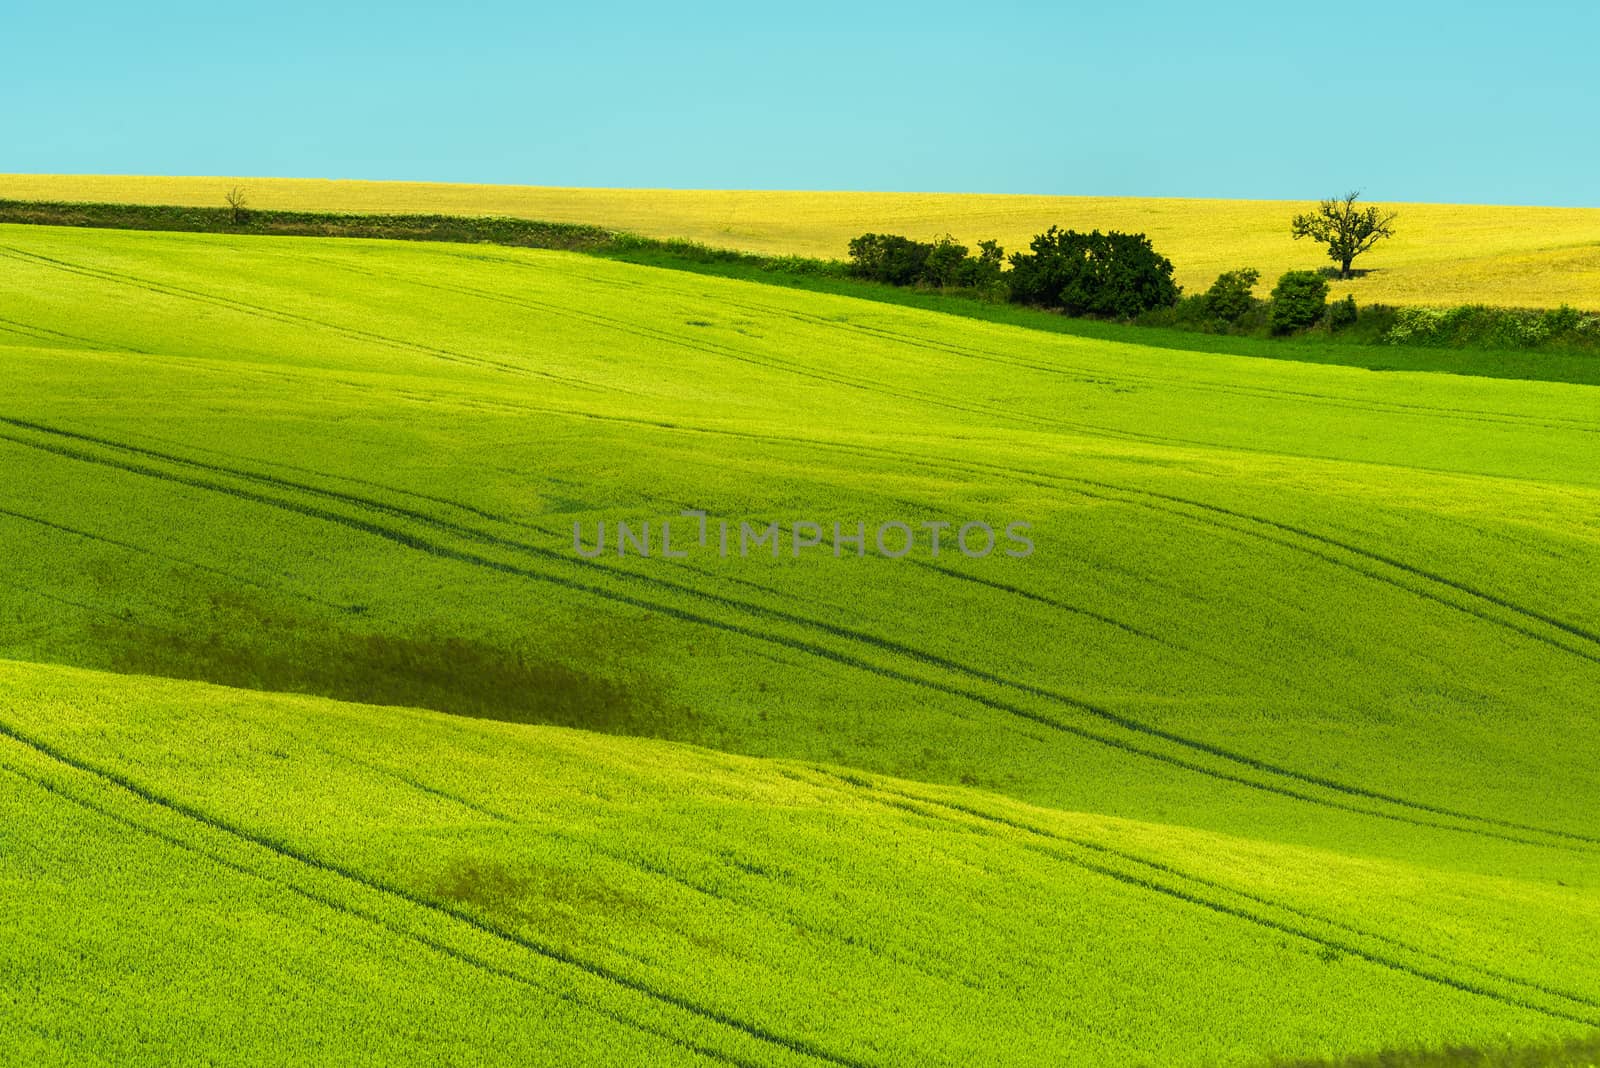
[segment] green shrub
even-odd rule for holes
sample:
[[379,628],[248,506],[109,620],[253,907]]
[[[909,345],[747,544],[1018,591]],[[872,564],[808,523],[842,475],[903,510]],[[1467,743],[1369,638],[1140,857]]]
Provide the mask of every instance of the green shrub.
[[1565,306],[1551,310],[1504,309],[1475,305],[1448,309],[1408,308],[1398,310],[1394,324],[1381,336],[1385,343],[1441,346],[1511,348],[1535,348],[1551,344],[1584,344],[1600,336],[1600,317]]
[[1437,309],[1404,307],[1396,309],[1394,322],[1382,339],[1389,344],[1428,344],[1437,342],[1446,313]]
[[1060,309],[1071,315],[1091,315],[1127,319],[1146,311],[1177,304],[1181,290],[1172,280],[1173,268],[1171,261],[1157,253],[1145,235],[1094,231],[1087,234],[1053,227],[1031,240],[1030,252],[1011,255],[1010,285],[1013,301]]
[[1149,310],[1136,317],[1135,322],[1140,325],[1176,328],[1204,332],[1224,332],[1226,326],[1212,316],[1206,294],[1198,294],[1182,297],[1173,306]]
[[1272,292],[1269,324],[1273,333],[1280,334],[1310,327],[1323,317],[1329,287],[1326,278],[1318,271],[1290,271],[1282,275]]
[[1203,296],[1203,303],[1208,316],[1227,324],[1235,323],[1246,315],[1257,304],[1252,292],[1260,277],[1260,272],[1251,267],[1222,273]]
[[1543,345],[1589,345],[1600,336],[1600,318],[1565,306],[1539,312],[1523,309],[1492,309],[1479,304],[1451,309],[1401,309],[1395,312],[1395,321],[1381,338],[1391,345],[1475,345],[1497,349],[1537,349]]
[[950,235],[946,235],[932,243],[926,257],[919,281],[942,288],[953,287],[961,283],[962,266],[968,258],[968,248],[956,242]]
[[1001,278],[1005,254],[1003,248],[994,240],[979,241],[977,255],[966,258],[961,265],[958,281],[960,286],[985,292],[994,292],[996,287],[1004,287]]
[[934,250],[934,244],[916,241],[900,235],[868,233],[850,240],[848,250],[853,274],[858,277],[895,285],[911,285],[922,279],[930,256]]
[[1356,324],[1360,316],[1358,306],[1352,293],[1342,300],[1328,306],[1326,316],[1327,326],[1334,331],[1345,329]]
[[945,289],[966,289],[985,299],[1004,299],[1007,290],[1001,279],[1005,251],[994,241],[980,241],[978,255],[970,255],[968,247],[958,243],[948,234],[933,242],[921,242],[899,235],[867,233],[849,242],[849,273],[853,276],[900,286],[922,285]]

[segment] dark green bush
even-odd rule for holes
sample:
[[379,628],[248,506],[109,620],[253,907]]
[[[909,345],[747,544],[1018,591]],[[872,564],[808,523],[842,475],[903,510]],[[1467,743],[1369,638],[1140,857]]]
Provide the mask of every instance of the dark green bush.
[[1052,227],[1047,232],[1036,236],[1030,244],[1030,252],[1012,254],[1009,279],[1012,301],[1058,308],[1070,315],[1090,315],[1128,319],[1155,308],[1170,307],[1178,302],[1181,290],[1172,280],[1173,264],[1155,251],[1146,235],[1094,231],[1088,234]]
[[1337,331],[1347,328],[1355,324],[1359,318],[1359,310],[1353,294],[1328,306],[1326,317],[1327,324],[1330,330]]
[[911,285],[923,279],[929,258],[935,247],[932,243],[916,241],[901,235],[867,233],[851,240],[848,249],[853,274],[858,277],[895,285]]
[[1141,325],[1171,327],[1204,332],[1225,332],[1225,326],[1212,317],[1208,300],[1203,293],[1184,297],[1170,307],[1154,309],[1140,314],[1135,321]]
[[987,292],[1001,283],[1001,276],[1004,264],[1004,249],[994,240],[979,241],[979,253],[975,256],[969,256],[962,262],[957,285]]
[[1291,271],[1282,275],[1272,292],[1269,324],[1273,333],[1280,334],[1309,327],[1323,318],[1329,286],[1327,280],[1319,271]]
[[919,285],[937,288],[970,290],[984,299],[1005,299],[1007,288],[1001,278],[1005,251],[994,241],[980,241],[977,256],[947,234],[933,242],[921,242],[899,235],[867,233],[849,242],[849,273],[856,277],[901,286]]
[[1260,277],[1260,272],[1251,267],[1222,273],[1204,295],[1204,305],[1209,316],[1226,324],[1233,324],[1245,316],[1257,304],[1252,292]]
[[919,281],[941,288],[954,287],[962,284],[963,266],[968,258],[968,248],[956,242],[950,235],[946,235],[932,243]]

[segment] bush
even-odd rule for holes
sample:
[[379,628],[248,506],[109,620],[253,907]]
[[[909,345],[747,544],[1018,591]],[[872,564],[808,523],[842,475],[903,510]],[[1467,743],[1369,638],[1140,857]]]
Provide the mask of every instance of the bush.
[[851,240],[848,247],[852,273],[858,277],[895,285],[912,285],[923,278],[929,256],[934,252],[934,244],[915,241],[900,235],[867,233]]
[[1208,300],[1204,294],[1181,297],[1179,301],[1170,307],[1156,309],[1142,313],[1133,320],[1139,325],[1162,327],[1173,327],[1186,330],[1211,333],[1226,332],[1226,327],[1211,316]]
[[1403,307],[1396,310],[1394,323],[1385,334],[1383,340],[1392,344],[1438,344],[1447,313],[1440,310],[1427,308]]
[[1600,336],[1600,317],[1583,313],[1566,306],[1552,310],[1501,309],[1482,306],[1463,306],[1448,309],[1410,308],[1397,309],[1393,323],[1381,338],[1386,343],[1443,346],[1472,346],[1502,348],[1532,348],[1550,343],[1583,344],[1588,340]]
[[899,286],[924,285],[943,289],[954,288],[969,289],[988,299],[1004,299],[1006,288],[1001,279],[1005,251],[994,241],[979,242],[979,254],[970,256],[968,248],[947,235],[933,242],[921,242],[899,235],[867,233],[849,242],[849,273],[853,276]]
[[1282,275],[1272,293],[1269,323],[1273,333],[1280,334],[1309,327],[1323,318],[1329,286],[1327,281],[1319,271],[1291,271]]
[[1145,235],[1095,232],[1087,234],[1053,227],[1030,242],[1031,252],[1012,254],[1010,280],[1013,301],[1063,309],[1068,315],[1094,315],[1126,319],[1152,309],[1173,306],[1179,299],[1180,289],[1172,280],[1173,264],[1156,252]]
[[964,287],[990,292],[1002,286],[1001,275],[1004,263],[1004,249],[994,240],[979,241],[979,255],[969,257],[962,262],[958,284]]
[[921,274],[917,280],[938,287],[952,287],[960,284],[961,268],[967,258],[968,248],[956,242],[948,233],[930,245]]
[[1327,310],[1327,324],[1331,330],[1341,330],[1353,325],[1359,320],[1359,309],[1353,295],[1348,295],[1344,299],[1329,306]]
[[1222,273],[1204,295],[1204,307],[1209,317],[1226,324],[1234,324],[1252,310],[1256,302],[1252,292],[1260,277],[1260,272],[1251,267]]

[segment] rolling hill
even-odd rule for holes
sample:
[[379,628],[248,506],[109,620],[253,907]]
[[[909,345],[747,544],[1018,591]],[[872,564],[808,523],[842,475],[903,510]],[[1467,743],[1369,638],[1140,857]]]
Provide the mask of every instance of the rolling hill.
[[[1592,387],[1365,370],[1145,348],[549,251],[343,240],[134,233],[0,226],[0,545],[0,899],[10,920],[0,955],[0,1040],[38,1062],[166,1063],[181,1049],[228,1062],[517,1063],[603,1049],[614,1062],[1254,1064],[1393,1048],[1552,1042],[1600,1029],[1600,720],[1600,410]],[[1033,553],[969,555],[951,542],[960,526],[1027,524]],[[720,521],[779,532],[746,555],[718,550]],[[655,532],[651,556],[616,553],[618,522]],[[873,532],[899,521],[916,534],[904,557],[876,546]],[[936,555],[926,523],[950,523]]]
[[[868,231],[897,232],[926,240],[948,232],[970,244],[993,237],[1013,251],[1050,226],[1146,232],[1177,267],[1177,280],[1191,292],[1203,290],[1220,272],[1255,266],[1268,284],[1284,271],[1329,266],[1321,249],[1289,238],[1289,219],[1309,205],[1302,202],[966,194],[588,189],[342,180],[0,175],[0,198],[222,206],[225,191],[242,181],[257,209],[503,215],[602,226],[756,252],[843,258],[849,238]],[[1397,236],[1358,262],[1370,274],[1336,285],[1335,297],[1350,292],[1362,303],[1447,306],[1476,303],[1503,306],[1600,308],[1600,208],[1568,208],[1403,204]]]

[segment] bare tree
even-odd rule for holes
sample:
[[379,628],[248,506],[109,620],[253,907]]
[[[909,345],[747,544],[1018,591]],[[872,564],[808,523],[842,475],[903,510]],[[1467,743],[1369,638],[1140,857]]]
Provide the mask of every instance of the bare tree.
[[225,194],[225,199],[231,211],[231,217],[233,225],[238,225],[246,221],[248,214],[247,209],[248,203],[245,189],[240,186],[235,186]]
[[1341,198],[1323,200],[1316,211],[1298,215],[1292,220],[1292,233],[1295,240],[1308,237],[1327,245],[1330,258],[1340,264],[1341,278],[1350,279],[1352,261],[1382,239],[1393,236],[1393,224],[1399,212],[1383,212],[1374,206],[1358,208],[1356,204],[1360,192],[1352,192]]

